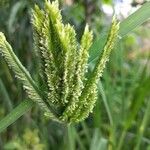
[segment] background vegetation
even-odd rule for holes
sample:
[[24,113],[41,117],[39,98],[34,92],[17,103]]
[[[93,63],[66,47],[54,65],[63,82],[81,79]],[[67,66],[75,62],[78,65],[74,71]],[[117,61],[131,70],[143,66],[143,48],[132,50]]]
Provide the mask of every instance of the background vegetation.
[[[136,29],[126,36],[119,40],[111,56],[110,61],[98,86],[99,90],[99,98],[92,114],[83,122],[77,125],[66,126],[47,119],[36,105],[27,113],[16,122],[0,134],[0,149],[9,150],[77,150],[105,150],[109,149],[120,150],[118,149],[127,150],[150,150],[150,93],[150,63],[149,59],[150,49],[150,45],[149,41],[150,37],[150,24],[148,21]],[[35,79],[37,78],[36,72],[36,62],[35,55],[33,48],[32,30],[30,20],[31,9],[35,2],[42,6],[43,1],[37,0],[19,0],[2,0],[0,3],[0,31],[4,32],[8,40],[11,44],[16,54]],[[106,3],[115,7],[115,3],[110,0],[105,0],[101,1],[95,0],[79,0],[75,1],[71,0],[61,0],[61,7],[64,18],[64,23],[68,22],[74,25],[78,34],[79,39],[82,34],[85,24],[87,21],[94,32],[95,40],[97,41],[91,49],[91,55],[97,55],[94,50],[95,49],[100,47],[101,38],[105,35],[111,21],[111,16],[103,10]],[[16,80],[13,73],[8,68],[1,56],[0,59],[0,120],[16,106],[26,98],[26,95],[22,88],[21,84]],[[133,1],[132,6],[139,6],[138,1]],[[90,64],[90,69],[94,64],[94,59]]]

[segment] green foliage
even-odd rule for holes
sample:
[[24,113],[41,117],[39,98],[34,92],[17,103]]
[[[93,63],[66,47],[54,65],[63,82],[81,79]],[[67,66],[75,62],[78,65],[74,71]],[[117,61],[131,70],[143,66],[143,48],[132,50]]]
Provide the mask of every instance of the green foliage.
[[[103,78],[98,83],[98,94],[96,104],[92,114],[85,120],[75,125],[73,124],[67,126],[51,120],[43,115],[44,109],[39,107],[30,99],[25,100],[26,94],[18,80],[14,78],[14,74],[7,66],[1,56],[0,67],[0,141],[0,149],[4,149],[8,145],[10,149],[17,145],[22,146],[19,150],[25,149],[29,145],[33,144],[30,138],[35,139],[39,138],[39,143],[34,144],[36,150],[36,144],[39,148],[42,143],[44,150],[89,150],[87,149],[96,150],[115,150],[119,149],[124,150],[150,150],[150,139],[149,102],[150,98],[149,91],[150,86],[149,45],[149,22],[145,22],[150,16],[149,10],[150,4],[149,2],[141,6],[137,11],[122,21],[120,25],[118,41],[108,63],[107,67],[103,73]],[[8,5],[4,3],[0,7],[0,30],[4,32],[7,39],[13,46],[13,50],[30,73],[34,82],[41,92],[42,97],[47,97],[48,86],[44,84],[47,80],[44,75],[44,70],[38,48],[35,42],[35,51],[33,51],[32,29],[33,27],[35,39],[35,29],[30,22],[31,14],[31,9],[36,2],[45,12],[43,1],[37,0],[23,0],[19,1],[15,0],[4,0],[9,2]],[[78,45],[83,34],[85,23],[88,22],[90,27],[94,33],[94,44],[90,47],[88,71],[85,75],[84,85],[85,87],[86,79],[90,78],[100,55],[103,51],[107,40],[107,33],[105,30],[110,22],[100,9],[103,4],[103,1],[93,0],[86,1],[82,0],[72,1],[74,0],[66,0],[61,3],[60,7],[63,18],[63,23],[69,22],[75,26]],[[31,134],[26,134],[29,140],[25,141],[23,137],[26,128],[29,128]],[[59,109],[58,103],[54,103],[51,107]],[[74,2],[71,6],[66,5],[67,1]],[[94,9],[87,16],[86,11]],[[34,135],[34,128],[39,133]],[[61,111],[57,114],[62,114],[62,108]],[[32,22],[34,17],[32,13]],[[90,5],[86,5],[88,1]]]

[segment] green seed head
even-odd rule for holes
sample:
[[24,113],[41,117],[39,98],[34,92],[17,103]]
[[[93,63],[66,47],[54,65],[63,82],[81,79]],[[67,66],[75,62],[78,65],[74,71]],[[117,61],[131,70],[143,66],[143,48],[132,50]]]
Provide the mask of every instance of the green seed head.
[[13,52],[11,47],[7,41],[2,33],[0,33],[0,51],[3,55],[8,64],[13,70],[20,81],[22,81],[23,85],[29,96],[29,98],[39,103],[44,109],[47,115],[51,116],[54,119],[61,122],[70,123],[78,122],[86,118],[93,109],[95,102],[97,98],[97,84],[99,79],[102,75],[105,65],[109,58],[112,49],[114,45],[117,38],[119,27],[115,17],[113,19],[111,28],[109,34],[108,39],[104,47],[102,56],[98,56],[98,60],[94,69],[90,76],[86,79],[85,75],[87,71],[88,66],[89,48],[91,47],[93,39],[93,33],[89,29],[87,24],[80,42],[77,41],[76,34],[74,27],[68,24],[64,25],[62,22],[62,18],[61,13],[59,9],[58,1],[50,2],[46,0],[45,2],[44,9],[40,9],[36,4],[32,12],[32,21],[34,42],[35,48],[40,63],[39,65],[40,67],[39,72],[42,85],[38,87],[29,74],[19,61]]

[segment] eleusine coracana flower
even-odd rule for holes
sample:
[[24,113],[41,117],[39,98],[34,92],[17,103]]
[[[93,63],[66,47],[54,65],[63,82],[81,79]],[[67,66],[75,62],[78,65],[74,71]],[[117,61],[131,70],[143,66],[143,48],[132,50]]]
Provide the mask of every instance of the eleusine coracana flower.
[[93,40],[93,33],[89,29],[88,25],[85,26],[85,29],[82,37],[80,43],[77,41],[76,34],[74,27],[69,24],[63,24],[62,21],[61,11],[59,10],[59,6],[58,1],[48,2],[50,1],[45,1],[44,8],[40,9],[36,4],[32,12],[32,18],[31,20],[33,28],[33,34],[35,49],[39,63],[39,70],[40,78],[39,78],[41,85],[37,85],[29,73],[19,60],[17,56],[14,53],[11,46],[6,40],[4,34],[0,32],[0,52],[4,58],[8,65],[13,71],[18,80],[23,84],[23,87],[27,93],[29,98],[35,102],[37,102],[47,115],[51,117],[51,118],[60,122],[69,123],[75,123],[85,119],[93,109],[97,98],[97,84],[99,79],[102,75],[106,63],[109,59],[110,54],[113,48],[118,34],[119,24],[114,16],[112,23],[106,43],[103,49],[103,53],[98,58],[95,67],[90,75],[91,76],[86,77],[88,69],[89,48],[91,47]]

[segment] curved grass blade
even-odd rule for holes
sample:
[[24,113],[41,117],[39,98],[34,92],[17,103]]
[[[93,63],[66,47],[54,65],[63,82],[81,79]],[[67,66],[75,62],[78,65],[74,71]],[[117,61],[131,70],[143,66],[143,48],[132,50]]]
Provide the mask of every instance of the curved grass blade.
[[30,100],[25,100],[14,109],[5,117],[0,121],[0,133],[10,125],[13,123],[25,113],[29,110],[31,109],[34,104],[34,102]]
[[[144,23],[146,21],[150,18],[150,2],[145,3],[141,8],[140,8],[135,12],[123,21],[120,24],[119,36],[121,37],[121,38],[125,36],[137,27]],[[99,56],[100,51],[103,49],[104,45],[105,44],[107,39],[107,35],[106,32],[104,33],[102,33],[101,37],[96,40],[93,44],[90,49],[90,54],[89,63]]]

